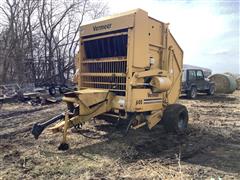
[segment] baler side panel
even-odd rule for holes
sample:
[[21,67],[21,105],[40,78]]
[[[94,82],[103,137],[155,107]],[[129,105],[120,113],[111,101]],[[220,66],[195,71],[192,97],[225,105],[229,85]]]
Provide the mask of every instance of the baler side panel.
[[172,86],[170,90],[168,92],[168,100],[169,104],[171,104],[175,103],[178,99],[180,95],[181,91],[180,89],[181,87],[182,65],[183,67],[183,52],[178,44],[170,32],[169,31],[168,38],[168,65],[169,69],[168,69],[172,82]]
[[148,66],[149,64],[148,57],[149,59],[147,50],[148,48],[148,25],[148,13],[142,10],[138,10],[135,14],[134,31],[134,42],[133,51],[134,55],[133,56],[133,67],[140,68],[144,68]]
[[155,61],[151,68],[155,68],[154,69],[158,68],[162,69],[162,53],[164,49],[163,48],[163,27],[164,29],[163,23],[160,22],[156,20],[149,17],[148,29],[149,41],[149,57],[152,57]]

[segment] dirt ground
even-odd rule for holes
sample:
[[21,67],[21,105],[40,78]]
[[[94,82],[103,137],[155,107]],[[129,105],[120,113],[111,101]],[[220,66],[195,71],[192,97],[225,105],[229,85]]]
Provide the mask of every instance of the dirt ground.
[[31,179],[35,178],[40,179],[214,179],[218,180],[223,179],[240,179],[240,91],[236,91],[233,95],[217,95],[210,97],[203,95],[199,96],[197,100],[192,100],[182,99],[178,102],[187,106],[189,113],[189,129],[186,135],[178,136],[171,134],[167,134],[160,125],[157,126],[150,131],[146,128],[130,131],[127,137],[121,136],[121,131],[111,124],[101,120],[93,121],[87,124],[80,130],[75,130],[69,131],[69,137],[70,149],[65,152],[58,151],[57,148],[62,138],[61,134],[53,134],[46,130],[36,141],[30,133],[31,127],[34,122],[43,121],[56,115],[62,111],[66,106],[62,103],[44,106],[33,106],[26,104],[16,103],[3,105],[0,111],[0,179]]

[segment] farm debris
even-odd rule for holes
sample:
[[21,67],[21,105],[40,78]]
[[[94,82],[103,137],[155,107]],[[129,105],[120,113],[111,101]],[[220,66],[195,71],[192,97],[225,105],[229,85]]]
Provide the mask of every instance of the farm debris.
[[55,96],[50,95],[48,89],[46,88],[34,88],[34,86],[30,85],[26,85],[23,87],[21,87],[17,84],[8,84],[4,85],[0,85],[0,101],[1,103],[14,102],[26,102],[32,105],[43,105],[51,103],[56,103],[62,100],[60,95],[53,95]]

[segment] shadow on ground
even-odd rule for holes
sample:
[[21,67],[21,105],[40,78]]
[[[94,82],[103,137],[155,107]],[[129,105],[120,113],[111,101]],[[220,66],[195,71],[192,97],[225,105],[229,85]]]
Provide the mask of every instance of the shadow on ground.
[[214,133],[198,129],[196,127],[190,126],[189,130],[186,135],[178,136],[174,134],[166,134],[162,127],[160,125],[150,131],[146,129],[133,130],[129,132],[127,136],[123,137],[119,130],[113,133],[115,128],[111,125],[96,125],[97,130],[106,132],[108,134],[101,136],[95,132],[87,131],[80,131],[80,135],[84,134],[90,137],[96,137],[104,139],[103,141],[89,145],[73,148],[69,150],[64,154],[65,156],[74,155],[82,156],[85,154],[96,154],[101,156],[105,156],[116,159],[120,158],[123,163],[132,163],[139,160],[150,159],[156,159],[166,164],[173,164],[177,163],[177,158],[180,154],[182,162],[186,162],[198,165],[215,168],[216,169],[231,173],[238,173],[240,168],[240,146],[238,141],[223,137],[219,134],[215,134],[215,132],[221,132],[221,128],[212,129]]

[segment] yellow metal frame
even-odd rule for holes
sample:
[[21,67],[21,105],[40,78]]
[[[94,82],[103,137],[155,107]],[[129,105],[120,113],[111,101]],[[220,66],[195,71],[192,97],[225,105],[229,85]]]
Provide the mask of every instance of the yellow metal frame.
[[79,108],[79,114],[77,114],[70,118],[69,115],[70,117],[69,111],[65,112],[65,120],[60,122],[53,127],[48,128],[54,132],[56,132],[61,131],[63,128],[63,143],[66,143],[66,140],[67,130],[72,127],[78,125],[82,125],[82,124],[96,116],[109,111],[110,109],[111,111],[112,105],[113,93],[107,90],[90,89],[86,89],[84,90],[80,90],[73,93],[78,96],[74,97],[63,97],[63,101],[67,103],[71,103],[71,104],[76,106],[76,108]]

